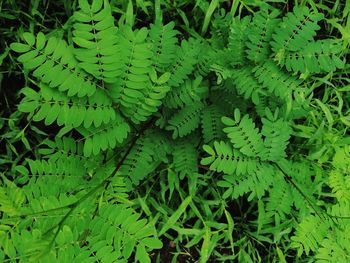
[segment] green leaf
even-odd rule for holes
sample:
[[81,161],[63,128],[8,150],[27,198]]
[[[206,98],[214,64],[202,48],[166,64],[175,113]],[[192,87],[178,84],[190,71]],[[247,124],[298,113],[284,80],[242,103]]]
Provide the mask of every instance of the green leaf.
[[169,72],[165,72],[164,74],[160,76],[157,82],[160,86],[161,85],[165,83],[170,79],[171,73]]
[[153,238],[149,237],[150,238],[146,238],[141,241],[142,243],[143,244],[151,249],[158,249],[162,248],[163,245],[161,241],[157,238]]
[[39,107],[39,101],[23,101],[25,102],[21,102],[18,107],[18,110],[22,112],[28,113],[35,112],[33,111]]
[[227,222],[228,227],[227,232],[227,237],[230,242],[232,253],[234,253],[234,243],[233,236],[234,226],[234,222],[232,217],[230,213],[225,209],[224,211]]
[[124,258],[128,259],[131,255],[134,249],[136,244],[136,240],[132,238],[128,239],[127,241],[123,243],[124,245],[123,254]]
[[126,24],[127,24],[131,27],[133,27],[134,23],[134,22],[133,5],[131,0],[128,1],[127,9],[125,14],[125,18]]
[[23,37],[26,42],[31,46],[34,46],[36,40],[34,35],[32,33],[26,32],[24,34],[23,32]]
[[212,156],[215,156],[215,151],[208,145],[203,145],[203,149],[209,154]]
[[91,12],[89,2],[86,0],[79,0],[79,6],[82,10],[83,11],[86,13],[90,13]]
[[36,47],[38,50],[42,50],[45,46],[46,42],[46,38],[44,34],[41,32],[39,32],[36,39]]
[[180,205],[179,207],[166,222],[165,224],[159,232],[159,236],[163,235],[163,234],[175,224],[183,213],[184,213],[187,207],[191,202],[192,201],[192,197],[190,196],[188,196]]
[[95,47],[95,43],[93,42],[80,37],[73,37],[74,44],[75,42],[78,46],[89,49],[93,49]]
[[236,122],[230,118],[224,116],[224,117],[221,118],[222,123],[228,126],[232,126],[236,125]]
[[26,44],[18,43],[12,43],[10,46],[10,48],[14,51],[18,53],[22,53],[27,52],[30,50],[31,50],[31,46]]
[[150,263],[151,261],[149,256],[144,245],[140,244],[137,246],[136,255],[135,254],[136,258],[136,259],[140,261],[140,263]]
[[315,99],[316,102],[321,108],[324,113],[329,125],[329,129],[331,129],[333,125],[334,121],[333,117],[328,107],[318,99]]
[[91,138],[87,138],[84,143],[84,147],[83,152],[84,152],[84,156],[88,157],[91,156],[91,155],[93,151],[93,143]]
[[207,225],[205,228],[205,232],[201,249],[200,256],[200,262],[203,263],[207,262],[209,258],[210,254],[210,250],[211,236],[211,232],[209,227]]
[[91,10],[94,14],[95,13],[100,10],[101,10],[102,7],[104,2],[103,0],[94,0],[93,2],[92,0]]
[[210,3],[209,7],[207,9],[201,31],[202,35],[207,31],[212,15],[217,7],[218,7],[219,1],[220,0],[212,0]]
[[51,105],[47,102],[44,102],[41,106],[41,107],[38,112],[34,115],[33,120],[36,121],[40,121],[44,119],[47,115],[47,114],[50,110],[51,109]]
[[20,56],[19,56],[17,60],[25,65],[25,63],[33,59],[38,55],[38,51],[36,50],[32,50],[28,52]]

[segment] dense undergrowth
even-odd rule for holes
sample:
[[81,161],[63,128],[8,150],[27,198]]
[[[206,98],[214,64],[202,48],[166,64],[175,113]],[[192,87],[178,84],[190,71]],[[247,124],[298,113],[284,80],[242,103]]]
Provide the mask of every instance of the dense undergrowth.
[[348,131],[350,124],[349,91],[350,1],[274,0],[266,1],[252,0],[222,1],[183,0],[179,1],[50,0],[22,1],[0,0],[0,150],[0,262],[288,262],[350,262],[350,139]]

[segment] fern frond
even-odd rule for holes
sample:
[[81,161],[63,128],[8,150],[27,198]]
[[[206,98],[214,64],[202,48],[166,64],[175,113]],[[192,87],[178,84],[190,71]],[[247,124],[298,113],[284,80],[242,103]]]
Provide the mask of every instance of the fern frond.
[[201,102],[197,102],[192,105],[188,106],[187,106],[175,113],[168,122],[168,124],[165,129],[173,132],[172,136],[174,140],[175,139],[179,137],[182,137],[189,134],[193,131],[199,126],[200,122],[200,113],[204,107],[204,104]]
[[118,144],[122,144],[127,137],[130,131],[130,127],[123,117],[116,113],[116,118],[111,124],[103,125],[97,128],[91,128],[87,129],[83,127],[78,127],[77,130],[83,135],[85,140],[84,143],[84,147],[83,152],[85,157],[88,157],[92,155],[98,155],[102,151],[109,149],[114,149]]
[[345,145],[345,146],[335,148],[335,153],[332,159],[332,164],[335,169],[341,170],[346,172],[347,171],[350,169],[350,147],[349,145]]
[[141,180],[142,180],[149,174],[159,165],[160,161],[156,157],[156,151],[162,148],[156,148],[154,141],[158,139],[154,137],[151,132],[148,136],[145,136],[138,140],[121,167],[118,173],[123,176],[129,178],[134,185],[138,185]]
[[343,200],[334,204],[328,209],[327,209],[329,214],[335,217],[333,223],[335,223],[335,225],[333,225],[333,229],[335,227],[339,229],[340,230],[344,227],[345,227],[349,226],[349,218],[350,202],[347,200]]
[[129,117],[130,117],[133,122],[137,124],[143,122],[147,120],[149,116],[156,112],[158,108],[162,105],[162,101],[170,89],[170,88],[167,84],[168,78],[169,80],[170,75],[169,73],[165,73],[158,78],[155,70],[152,70],[150,74],[150,78],[152,82],[146,90],[144,96],[140,98],[136,105],[133,107],[128,108],[124,108],[124,114]]
[[334,169],[329,172],[329,185],[332,189],[332,190],[339,201],[350,201],[350,176],[344,171],[336,169]]
[[340,55],[342,51],[342,47],[339,42],[329,39],[324,40],[318,40],[318,41],[309,43],[300,50],[298,52],[288,53],[283,57],[281,56],[278,61],[281,66],[285,66],[288,71],[306,73],[316,73],[329,72],[344,68],[345,62],[341,60]]
[[248,36],[246,33],[251,23],[251,18],[250,16],[246,16],[241,19],[237,18],[234,19],[231,25],[230,30],[228,48],[230,52],[232,55],[230,56],[230,60],[233,65],[239,65],[246,64],[246,51],[247,49],[246,44],[248,41]]
[[32,188],[24,187],[25,191],[28,196],[30,196],[32,192],[35,198],[39,198],[47,190],[47,186],[50,185],[50,195],[58,196],[59,194],[80,191],[86,182],[88,172],[84,160],[78,157],[61,157],[60,159],[54,160],[51,159],[47,160],[27,160],[30,168],[31,174],[30,184]]
[[284,121],[282,118],[278,118],[278,110],[277,108],[274,114],[267,108],[266,111],[266,118],[262,118],[263,127],[262,128],[261,133],[264,137],[264,149],[261,153],[260,156],[263,160],[267,160],[277,162],[285,158],[286,156],[285,150],[289,142],[288,141],[291,135],[292,130],[288,122]]
[[78,127],[82,125],[86,128],[90,128],[92,124],[96,127],[106,124],[116,119],[116,114],[111,101],[102,89],[97,90],[93,96],[83,98],[69,97],[62,93],[43,84],[40,84],[40,93],[26,86],[22,91],[25,96],[17,108],[21,111],[32,114],[34,122],[44,120],[45,124],[49,125],[56,121],[59,126],[63,125],[74,128]]
[[260,161],[258,159],[245,156],[237,150],[233,149],[231,145],[222,141],[219,142],[215,141],[214,144],[214,149],[208,145],[203,146],[204,151],[210,155],[202,159],[201,162],[202,165],[210,165],[210,169],[214,171],[221,172],[228,174],[238,174],[236,175],[251,174],[258,169],[256,168],[261,165]]
[[220,64],[224,64],[229,63],[229,58],[227,55],[227,49],[221,50],[214,49],[212,46],[212,43],[208,42],[206,39],[202,38],[198,38],[197,44],[196,47],[199,51],[199,55],[197,57],[198,61],[196,65],[194,71],[196,75],[197,73],[203,77],[207,77],[210,72],[213,65],[218,63],[220,60]]
[[292,12],[287,13],[283,20],[276,29],[273,35],[273,40],[271,43],[272,48],[278,61],[280,57],[283,57],[285,53],[300,51],[313,40],[316,35],[316,31],[320,29],[317,23],[323,19],[323,14],[311,11],[310,9],[304,6],[295,6]]
[[79,66],[87,72],[97,78],[109,83],[114,82],[119,70],[119,56],[117,48],[117,38],[116,29],[114,25],[114,18],[111,12],[111,8],[108,1],[93,0],[90,6],[88,0],[79,0],[80,10],[75,12],[73,16],[75,20],[73,34],[73,42],[81,48],[74,48],[74,56],[80,61]]
[[292,242],[290,247],[297,248],[299,258],[304,252],[307,255],[309,255],[310,251],[315,252],[319,249],[319,246],[323,239],[328,235],[329,223],[322,220],[318,217],[311,215],[309,215],[302,220],[296,228],[295,235],[291,237]]
[[293,202],[293,198],[290,185],[286,182],[282,176],[274,176],[273,181],[273,186],[269,191],[269,195],[267,199],[266,210],[275,214],[275,218],[276,217],[278,213],[278,220],[282,220],[286,219],[286,216],[290,215],[292,210]]
[[[87,181],[80,181],[80,188],[76,186],[76,189],[72,190],[72,188],[67,185],[66,186],[63,182],[60,186],[52,185],[57,183],[57,178],[50,176],[42,176],[37,182],[34,178],[28,187],[28,184],[24,188],[24,192],[28,201],[29,205],[25,207],[24,213],[34,213],[66,206],[70,205],[78,200],[77,196],[74,194],[80,191],[83,192],[86,190],[81,188]],[[62,211],[58,210],[51,213],[55,215],[53,220],[49,217],[44,217],[35,219],[31,217],[31,220],[34,220],[34,228],[39,225],[41,229],[48,229],[53,226],[58,222],[61,215],[62,215]],[[61,192],[50,192],[51,185],[54,191],[63,191]],[[75,213],[79,213],[79,208]],[[56,180],[52,180],[53,177]],[[35,180],[35,183],[32,182]]]
[[[309,162],[304,160],[296,161],[291,161],[281,160],[277,164],[285,166],[289,176],[291,177],[295,185],[289,184],[292,196],[292,199],[295,207],[299,212],[300,215],[304,215],[310,213],[310,210],[314,209],[312,206],[317,203],[317,199],[314,197],[319,193],[320,177],[322,170],[320,169],[318,170],[316,166],[312,166]],[[308,201],[308,205],[304,205],[306,201]]]
[[222,130],[227,134],[234,146],[236,148],[245,155],[251,157],[260,156],[264,148],[264,145],[261,134],[257,128],[255,128],[255,124],[252,120],[247,114],[241,118],[239,109],[236,109],[234,113],[234,120],[227,117],[223,117],[222,121],[227,127]]
[[181,43],[181,47],[177,46],[176,57],[169,69],[171,76],[169,80],[169,85],[172,87],[177,87],[183,84],[188,75],[192,72],[196,63],[198,63],[198,57],[200,49],[195,48],[200,45],[200,41],[192,38],[191,37],[188,41],[184,40]]
[[255,64],[263,62],[269,57],[271,52],[270,49],[270,42],[272,38],[272,35],[274,31],[276,26],[281,20],[277,18],[280,12],[275,8],[270,14],[267,10],[263,10],[257,13],[255,13],[252,22],[249,26],[247,35],[249,40],[246,44],[247,48],[247,57]]
[[135,259],[141,262],[150,262],[150,259],[146,249],[158,249],[162,247],[162,243],[155,235],[155,228],[145,219],[141,219],[139,214],[132,209],[124,205],[109,205],[111,204],[102,206],[99,210],[99,214],[91,222],[89,226],[90,233],[87,239],[89,252],[94,254],[94,260],[99,260],[102,262],[108,262],[116,260],[119,262],[126,262],[131,256],[135,250]]
[[174,142],[173,151],[173,155],[174,169],[180,176],[181,180],[187,176],[191,177],[194,173],[198,172],[197,163],[198,156],[196,146],[195,144],[187,139],[179,139]]
[[284,100],[288,99],[291,95],[298,87],[301,83],[301,81],[290,75],[281,70],[274,62],[269,60],[262,64],[258,66],[253,69],[254,75],[258,81],[258,82],[262,84],[265,89],[270,93],[275,95],[275,96]]
[[[278,97],[277,97],[272,94],[271,95],[262,97],[260,98],[260,102],[257,106],[256,104],[256,111],[260,118],[267,116],[266,115],[266,108],[272,109],[270,110],[272,111],[276,111],[277,109],[281,109],[281,114],[284,113],[285,108],[284,107],[286,100],[282,100]],[[297,110],[297,106],[295,109],[296,110]],[[292,109],[293,111],[294,109],[294,108]]]
[[165,25],[163,25],[159,22],[151,25],[149,36],[149,40],[153,45],[153,54],[152,58],[153,64],[156,68],[158,72],[163,72],[167,71],[167,69],[173,62],[176,57],[176,45],[178,41],[176,36],[180,33],[176,30],[174,30],[175,23],[171,22]]
[[119,49],[124,51],[120,55],[121,64],[119,73],[114,84],[110,88],[110,94],[116,102],[121,103],[121,110],[127,109],[135,106],[144,95],[147,88],[150,84],[149,74],[150,72],[152,63],[151,58],[153,54],[150,50],[150,44],[146,42],[148,31],[145,27],[135,32],[128,26],[124,25],[120,30],[118,45],[119,45]]
[[[22,189],[21,188],[16,186],[16,184],[12,182],[5,177],[1,175],[1,180],[2,180],[0,188],[0,212],[10,217],[20,215],[21,213],[21,209],[25,201],[25,196]],[[1,232],[5,229],[1,229],[0,234],[4,234]],[[0,246],[1,248],[1,243]]]
[[55,137],[55,141],[49,140],[45,140],[39,148],[39,152],[44,155],[44,159],[40,159],[34,160],[26,159],[29,166],[30,174],[30,180],[24,188],[28,196],[34,195],[33,198],[38,198],[46,192],[49,185],[50,187],[50,194],[56,196],[60,195],[62,193],[69,193],[78,192],[84,189],[88,180],[92,178],[96,171],[101,170],[100,166],[103,160],[103,156],[92,157],[88,158],[84,157],[83,152],[83,142],[75,140],[69,137],[62,137],[64,138]]
[[83,163],[79,157],[74,157],[70,157],[62,158],[62,157],[56,160],[32,160],[28,159],[27,161],[29,165],[32,176],[48,176],[50,175],[55,176],[64,175],[68,176],[70,175],[74,176],[79,177],[86,175],[86,169],[82,165]]
[[246,99],[251,99],[254,103],[255,104],[259,104],[261,95],[263,94],[263,91],[260,84],[254,76],[252,72],[253,71],[253,67],[248,66],[233,70],[231,75],[234,86],[234,87],[239,95],[241,95]]
[[[68,159],[80,160],[82,161],[80,165],[84,171],[82,172],[85,176],[93,174],[99,168],[99,164],[102,162],[104,157],[102,155],[94,156],[95,157],[90,156],[88,157],[84,156],[84,142],[81,140],[77,140],[70,137],[60,137],[56,136],[54,141],[50,140],[44,140],[38,151],[43,154],[45,159],[55,162],[64,162]],[[77,171],[76,174],[80,174]]]
[[318,263],[330,263],[334,262],[345,263],[349,261],[350,249],[350,242],[349,238],[350,234],[350,226],[348,225],[343,229],[337,229],[328,237],[327,237],[322,241],[315,257]]
[[199,101],[203,99],[208,93],[208,87],[202,82],[203,78],[201,76],[197,76],[194,80],[188,79],[180,86],[171,89],[164,100],[164,105],[169,108],[173,109],[180,108],[184,107],[185,105],[189,105]]
[[245,194],[250,193],[248,200],[251,200],[255,197],[261,198],[273,182],[274,181],[275,171],[271,165],[259,162],[259,160],[243,156],[237,151],[233,151],[232,157],[228,149],[230,146],[222,142],[214,142],[214,146],[216,150],[217,157],[215,158],[210,152],[214,150],[205,145],[204,150],[213,156],[203,158],[201,164],[207,164],[212,163],[209,169],[219,172],[224,172],[223,180],[219,180],[217,183],[218,186],[226,189],[223,195],[225,199],[229,197],[235,199]]
[[211,105],[206,107],[205,107],[202,113],[201,118],[202,133],[203,135],[204,143],[210,143],[216,140],[224,139],[225,138],[225,134],[223,132],[224,125],[221,121],[221,116],[225,115],[224,114],[216,105]]
[[[124,204],[129,204],[133,203],[129,199],[130,188],[127,184],[127,178],[119,174],[117,174],[108,180],[108,186],[104,193],[106,203],[116,203],[116,202]],[[112,162],[105,163],[103,169],[99,168],[95,169],[94,173],[91,176],[91,183],[99,184],[106,178],[106,174],[111,174],[115,169],[115,161],[110,161]]]
[[223,172],[225,175],[222,180],[218,181],[218,186],[222,187],[227,189],[223,195],[223,198],[231,197],[236,198],[250,192],[251,193],[248,199],[250,200],[256,196],[260,198],[264,195],[265,191],[269,189],[270,186],[274,181],[276,170],[268,163],[260,161],[260,159],[251,157],[244,156],[242,153],[237,150],[233,149],[231,145],[222,141],[218,142],[214,141],[214,148],[204,144],[203,149],[210,155],[201,160],[201,164],[206,165],[210,164],[209,169],[218,172]]
[[32,75],[39,80],[47,84],[52,88],[56,88],[60,91],[67,91],[68,96],[78,95],[80,97],[93,95],[96,89],[96,85],[89,78],[78,66],[77,62],[73,55],[72,46],[67,46],[66,41],[51,37],[47,40],[44,34],[40,32],[36,37],[30,33],[25,33],[23,34],[26,44],[18,43],[11,44],[12,50],[23,54],[18,57],[18,61],[22,63],[26,69],[33,71]]
[[63,154],[65,156],[71,157],[69,156],[78,157],[83,157],[83,144],[82,142],[78,142],[74,139],[70,137],[58,137],[56,136],[54,140],[55,141],[47,139],[42,142],[40,147],[38,151],[46,157],[52,160],[56,160],[62,158]]
[[230,114],[237,108],[239,108],[242,112],[246,112],[247,106],[248,106],[246,102],[243,97],[237,94],[236,90],[232,88],[234,85],[232,79],[227,79],[224,83],[223,81],[223,86],[212,86],[211,88],[210,99],[220,110],[221,111],[226,113],[221,116]]
[[231,32],[227,29],[229,29],[232,22],[232,17],[229,13],[225,13],[223,12],[221,13],[217,13],[214,17],[214,19],[210,22],[212,23],[211,30],[211,37],[210,41],[212,45],[213,49],[218,50],[223,49],[227,46],[229,38],[229,33]]
[[106,200],[107,200],[112,203],[118,202],[121,203],[131,203],[129,200],[129,194],[130,190],[127,185],[125,178],[117,175],[110,179],[109,187],[106,191]]
[[238,176],[230,175],[225,175],[223,176],[223,180],[219,180],[217,183],[218,186],[224,189],[225,189],[225,191],[222,196],[222,198],[226,199],[230,198],[232,199],[236,199],[239,197],[252,191],[252,188],[254,185],[252,173],[248,175],[242,175]]

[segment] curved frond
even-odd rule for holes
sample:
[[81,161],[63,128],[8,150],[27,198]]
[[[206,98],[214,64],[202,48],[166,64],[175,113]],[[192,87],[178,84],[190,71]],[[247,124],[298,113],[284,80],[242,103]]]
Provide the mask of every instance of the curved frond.
[[297,249],[299,258],[304,252],[307,255],[309,255],[310,251],[315,252],[318,250],[321,243],[324,238],[328,235],[329,223],[323,221],[319,218],[313,215],[309,215],[302,220],[296,228],[295,235],[291,237],[292,242],[291,245],[292,247]]
[[313,40],[316,35],[316,31],[320,29],[317,23],[323,19],[323,14],[312,11],[308,8],[304,6],[295,6],[292,12],[287,13],[283,20],[275,30],[275,31],[271,45],[277,59],[284,56],[285,53],[300,51]]
[[75,12],[73,16],[75,20],[73,34],[73,41],[79,48],[74,48],[74,55],[79,61],[79,66],[94,77],[105,81],[106,82],[114,82],[116,77],[119,72],[120,63],[119,54],[124,51],[117,49],[117,30],[114,24],[114,18],[111,12],[111,8],[108,1],[100,0],[93,0],[90,6],[89,0],[79,0],[80,10]]
[[193,71],[196,63],[198,63],[198,57],[200,49],[195,48],[200,45],[200,41],[195,39],[190,38],[188,41],[184,40],[181,43],[181,47],[177,45],[176,55],[175,59],[169,68],[169,72],[172,74],[169,80],[169,85],[172,87],[177,87],[183,84],[188,75]]
[[349,240],[350,232],[350,227],[348,224],[345,229],[341,230],[337,230],[328,237],[327,237],[322,241],[315,257],[318,263],[330,263],[334,262],[345,263],[349,260],[350,250],[350,238]]
[[248,36],[246,33],[247,29],[248,30],[251,23],[251,17],[249,16],[245,16],[245,17],[241,19],[237,18],[233,19],[230,29],[228,48],[231,54],[230,59],[231,63],[234,65],[241,65],[246,63],[246,51],[247,49],[246,44],[248,41]]
[[245,156],[237,150],[233,149],[231,145],[223,141],[218,142],[216,140],[214,143],[214,149],[208,145],[204,145],[203,148],[209,155],[201,160],[201,164],[206,165],[210,165],[210,169],[218,172],[222,172],[226,174],[235,174],[239,175],[246,174],[251,174],[258,169],[256,168],[261,165],[260,159]]
[[340,54],[343,49],[339,42],[329,39],[324,40],[318,40],[318,41],[309,43],[305,46],[300,51],[291,53],[287,53],[284,57],[281,56],[278,61],[281,66],[285,66],[288,71],[306,73],[318,73],[329,72],[344,68],[345,62],[340,58]]
[[274,62],[268,60],[263,64],[258,66],[253,69],[254,75],[258,81],[258,82],[262,84],[264,88],[268,92],[283,100],[289,99],[292,93],[296,90],[301,83],[301,81],[290,75],[281,70]]
[[261,156],[262,151],[264,150],[264,146],[261,134],[257,128],[255,128],[255,124],[250,117],[246,114],[241,118],[239,109],[236,109],[234,115],[234,120],[227,117],[223,117],[222,121],[227,127],[222,130],[227,134],[230,139],[236,149],[237,149],[245,155],[250,157]]
[[225,134],[223,131],[224,126],[222,122],[221,123],[221,118],[224,114],[216,105],[206,106],[202,113],[201,118],[202,133],[203,135],[204,143],[211,143],[215,140],[225,139]]
[[188,79],[184,82],[181,86],[172,88],[165,98],[164,101],[164,105],[169,108],[173,109],[180,108],[184,107],[185,105],[189,105],[199,101],[203,99],[208,93],[208,87],[202,82],[203,78],[201,76],[197,76],[194,80]]
[[103,124],[107,124],[116,119],[116,114],[111,101],[102,90],[97,90],[93,96],[83,98],[69,97],[62,93],[41,83],[39,92],[27,87],[21,90],[25,96],[19,105],[19,110],[25,112],[33,114],[33,121],[40,121],[44,120],[45,124],[49,125],[56,121],[59,126],[64,125],[68,127],[75,128],[81,126],[88,128],[92,126],[98,127]]
[[95,255],[93,260],[99,260],[102,262],[111,262],[111,259],[116,260],[119,262],[126,262],[131,256],[134,251],[135,253],[135,259],[141,262],[151,262],[146,249],[158,249],[162,247],[162,243],[155,235],[155,231],[154,226],[148,223],[146,219],[142,219],[140,214],[136,212],[131,208],[121,204],[111,205],[113,204],[108,204],[101,207],[98,214],[89,224],[89,234],[87,240],[89,253]]
[[198,156],[197,152],[196,145],[191,142],[191,141],[184,139],[179,139],[174,142],[173,151],[174,170],[180,175],[180,179],[182,179],[186,177],[187,176],[191,177],[192,175],[198,171],[197,162]]
[[293,202],[293,198],[290,185],[285,181],[283,177],[279,176],[275,176],[273,182],[273,187],[270,189],[268,198],[267,199],[266,210],[274,213],[276,218],[278,213],[278,220],[282,220],[286,219],[286,216],[290,215],[292,211]]
[[171,22],[165,25],[163,25],[159,22],[151,25],[149,36],[149,40],[153,45],[153,54],[152,58],[153,64],[159,72],[163,72],[167,71],[169,66],[172,64],[174,59],[176,58],[177,36],[180,33],[176,30],[174,30],[175,23]]
[[335,194],[335,195],[339,201],[350,201],[350,177],[346,172],[341,170],[334,169],[330,171],[329,176],[329,184]]
[[170,89],[167,83],[169,79],[170,73],[165,73],[158,78],[156,71],[152,70],[150,74],[150,78],[152,82],[146,90],[144,96],[140,98],[135,106],[128,108],[124,108],[123,112],[126,116],[130,117],[133,122],[137,124],[146,121],[153,113],[157,112],[158,108],[162,105],[163,99],[166,95]]
[[118,172],[119,175],[125,176],[131,180],[134,185],[138,185],[140,181],[144,179],[147,175],[154,171],[160,163],[161,159],[158,158],[162,156],[161,151],[166,151],[166,149],[157,143],[154,142],[159,138],[157,134],[151,131],[145,135],[145,136],[138,140]]
[[247,48],[247,56],[250,60],[256,64],[264,62],[271,54],[270,47],[270,43],[272,36],[277,24],[281,21],[277,18],[280,12],[276,9],[269,13],[265,10],[255,13],[251,23],[247,29],[249,33],[247,35],[249,40],[246,44]]
[[289,139],[291,135],[292,130],[288,122],[282,119],[283,118],[278,118],[278,108],[274,114],[267,108],[266,110],[266,118],[262,118],[263,127],[262,128],[261,133],[264,137],[264,149],[261,153],[260,156],[263,160],[267,160],[277,162],[285,158],[286,154],[285,152],[286,148],[289,143]]
[[114,149],[117,145],[121,145],[128,136],[129,132],[130,132],[130,128],[128,124],[123,117],[116,113],[116,117],[111,124],[103,125],[97,128],[91,128],[87,129],[83,127],[78,127],[77,130],[83,135],[85,140],[84,143],[84,147],[83,152],[85,157],[88,157],[92,155],[98,155],[101,151],[105,151],[108,149]]
[[44,83],[48,85],[52,88],[56,88],[60,91],[67,91],[68,96],[78,95],[80,97],[93,95],[96,89],[95,83],[79,68],[76,60],[73,55],[73,51],[71,46],[68,46],[64,40],[60,40],[54,37],[47,39],[44,34],[40,32],[36,37],[30,33],[25,33],[26,44],[18,43],[11,44],[12,50],[23,54],[18,57],[18,61],[22,63],[26,69],[32,71],[33,76]]
[[253,71],[253,67],[248,66],[238,69],[232,70],[232,76],[231,74],[233,85],[235,86],[231,87],[236,89],[238,94],[243,96],[245,100],[246,99],[251,99],[255,104],[259,104],[261,95],[263,94],[263,91],[260,84],[255,77],[252,72]]
[[152,63],[151,59],[153,54],[150,50],[150,44],[146,42],[148,31],[146,28],[142,28],[137,31],[133,31],[129,26],[123,26],[120,30],[118,45],[122,51],[120,54],[120,64],[121,62],[120,70],[115,82],[109,87],[112,98],[121,105],[121,110],[127,112],[128,108],[135,107],[140,100],[145,96],[145,93],[150,85],[150,79],[149,75],[151,71],[151,67]]
[[173,132],[172,137],[175,139],[179,137],[182,137],[189,134],[193,131],[199,126],[200,122],[200,113],[204,107],[204,104],[201,102],[197,102],[192,105],[188,106],[186,106],[173,115],[169,121],[168,120],[168,124],[165,129]]

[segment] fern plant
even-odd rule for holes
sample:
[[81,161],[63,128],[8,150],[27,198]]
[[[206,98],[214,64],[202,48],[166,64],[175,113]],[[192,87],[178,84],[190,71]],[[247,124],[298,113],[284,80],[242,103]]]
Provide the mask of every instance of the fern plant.
[[[0,202],[0,259],[5,262],[125,262],[132,260],[142,262],[160,261],[163,251],[172,250],[174,260],[184,261],[183,254],[188,249],[199,262],[215,261],[242,262],[285,262],[291,259],[330,262],[334,257],[340,262],[347,262],[349,225],[348,186],[348,156],[348,147],[334,147],[333,159],[326,169],[312,157],[324,153],[315,146],[316,153],[302,149],[300,138],[307,138],[306,144],[313,144],[317,134],[326,134],[321,139],[341,137],[332,133],[332,112],[317,97],[318,87],[331,82],[325,76],[336,74],[346,66],[341,40],[336,38],[319,38],[320,22],[325,23],[324,15],[303,5],[286,12],[266,4],[250,16],[233,17],[238,4],[234,3],[230,12],[216,9],[221,1],[212,1],[203,17],[202,36],[189,27],[188,19],[180,7],[190,8],[192,4],[182,0],[174,10],[167,1],[136,1],[136,6],[147,14],[152,5],[155,21],[138,19],[139,9],[130,1],[120,8],[119,3],[105,0],[79,0],[62,33],[25,32],[10,47],[23,67],[26,82],[20,93],[22,98],[18,106],[20,112],[27,114],[28,126],[55,130],[33,147],[8,171],[1,173]],[[324,122],[314,129],[319,117],[312,109],[321,108],[330,124],[328,132],[324,131]],[[177,11],[185,25],[178,25]],[[202,8],[206,4],[198,0],[195,4]],[[210,34],[204,35],[210,23]],[[325,91],[324,100],[330,95]]]

